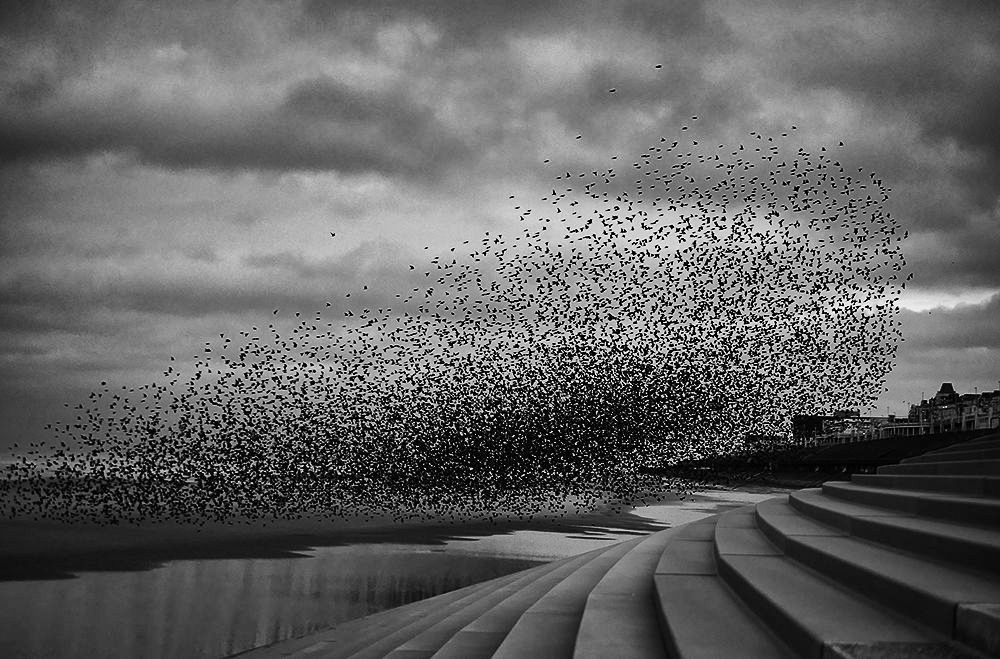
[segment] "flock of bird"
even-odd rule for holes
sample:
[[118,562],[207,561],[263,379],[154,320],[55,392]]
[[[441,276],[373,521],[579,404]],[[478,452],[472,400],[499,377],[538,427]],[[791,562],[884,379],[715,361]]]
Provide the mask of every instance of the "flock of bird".
[[627,167],[554,172],[550,191],[536,210],[515,205],[521,228],[509,234],[484,233],[418,265],[423,285],[396,293],[391,304],[364,306],[368,291],[344,292],[314,312],[273,315],[234,336],[221,334],[187,365],[170,360],[158,381],[131,388],[104,383],[75,409],[76,423],[52,425],[53,441],[30,447],[0,480],[8,493],[8,515],[111,522],[145,519],[204,521],[385,514],[399,517],[532,515],[630,497],[644,467],[741,450],[748,438],[787,434],[791,414],[865,405],[880,394],[900,339],[897,299],[904,285],[903,232],[884,207],[889,192],[877,175],[841,165],[835,153],[842,144],[814,152],[792,146],[794,126],[777,137],[752,132],[736,146],[707,143],[694,116],[675,138],[659,137]]

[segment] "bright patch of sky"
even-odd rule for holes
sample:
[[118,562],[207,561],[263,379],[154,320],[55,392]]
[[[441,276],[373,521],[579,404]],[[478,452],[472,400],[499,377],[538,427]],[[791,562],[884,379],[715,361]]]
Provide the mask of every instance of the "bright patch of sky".
[[988,301],[994,296],[1000,293],[1000,289],[974,289],[955,291],[945,291],[923,290],[905,290],[900,297],[900,306],[911,311],[926,311],[934,309],[952,309],[962,305],[980,305]]

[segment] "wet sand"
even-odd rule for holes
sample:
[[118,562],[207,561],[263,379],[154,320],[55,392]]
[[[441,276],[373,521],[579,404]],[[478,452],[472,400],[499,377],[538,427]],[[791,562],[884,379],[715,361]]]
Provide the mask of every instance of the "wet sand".
[[9,622],[0,629],[0,656],[219,657],[314,631],[354,618],[591,549],[710,515],[723,509],[765,498],[770,494],[716,490],[681,500],[669,492],[659,493],[643,506],[618,512],[608,509],[528,522],[387,524],[385,519],[365,522],[306,520],[249,526],[214,524],[199,528],[168,524],[108,527],[17,521],[0,522],[0,616]]
[[[425,546],[441,546],[452,536],[479,537],[529,530],[569,535],[589,532],[596,528],[611,527],[647,534],[662,527],[632,513],[631,506],[660,502],[669,506],[683,502],[671,491],[649,491],[644,500],[620,507],[620,513],[609,506],[576,513],[568,503],[563,508],[570,511],[560,515],[537,515],[529,520],[519,520],[517,513],[509,513],[494,521],[453,517],[397,523],[390,515],[348,519],[313,518],[244,522],[208,522],[202,525],[168,522],[108,525],[20,519],[0,521],[0,581],[71,578],[77,572],[154,569],[171,560],[293,558],[312,548],[387,543],[397,543]],[[561,552],[550,557],[566,555]]]

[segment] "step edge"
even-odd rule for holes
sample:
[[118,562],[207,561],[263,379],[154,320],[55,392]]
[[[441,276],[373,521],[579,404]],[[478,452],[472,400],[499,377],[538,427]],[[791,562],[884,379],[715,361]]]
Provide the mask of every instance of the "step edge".
[[[1000,563],[997,559],[998,548],[990,539],[982,540],[954,535],[954,531],[934,527],[951,523],[939,519],[905,515],[873,515],[856,516],[823,505],[822,498],[811,500],[790,497],[789,504],[804,516],[840,530],[854,537],[912,555],[947,563],[954,563],[953,557],[960,554],[965,562],[963,565],[990,575],[1000,573]],[[988,533],[1000,535],[1000,532],[972,525],[960,524],[959,527],[984,530]],[[929,525],[924,528],[909,526],[906,522],[918,521]],[[841,500],[832,498],[835,503]]]
[[[577,626],[572,635],[572,643],[574,647],[579,629],[579,622],[583,616],[588,599],[593,589],[607,573],[611,569],[626,555],[644,542],[648,538],[643,538],[614,545],[606,552],[582,565],[547,591],[537,600],[524,610],[508,632],[500,646],[495,649],[494,656],[504,656],[504,646],[509,640],[512,644],[519,641],[518,633],[532,635],[532,618],[553,615],[565,615],[575,618]],[[586,594],[580,601],[579,611],[574,609],[565,611],[546,610],[546,606],[551,606],[553,600],[563,596],[560,587],[568,588],[570,580],[579,575],[581,571],[589,568],[594,569],[598,574]],[[600,560],[608,558],[608,566],[599,565]],[[614,555],[619,548],[625,549],[619,554]],[[523,622],[524,629],[517,629]]]
[[[420,634],[439,624],[458,611],[506,590],[506,594],[488,608],[492,608],[531,584],[547,578],[551,578],[553,574],[565,569],[577,562],[582,566],[595,558],[594,554],[602,553],[615,545],[609,546],[586,552],[582,554],[557,561],[554,568],[539,575],[522,574],[520,578],[487,593],[481,597],[458,606],[445,607],[438,611],[390,630],[388,634],[381,636],[376,644],[371,644],[369,637],[363,641],[359,639],[344,648],[340,648],[330,656],[345,657],[364,656],[364,652],[370,652],[373,647],[381,647],[387,643],[398,643],[388,649],[386,653],[395,651]],[[429,618],[435,618],[425,627],[420,628]],[[400,637],[391,640],[390,637]]]
[[[469,630],[468,627],[479,620],[484,616],[489,615],[489,613],[496,610],[496,608],[505,602],[509,598],[505,598],[498,602],[485,611],[478,615],[460,628],[456,630],[449,640],[444,643],[438,648],[436,652],[445,651],[452,639],[456,638],[462,632],[478,633],[479,630]],[[599,552],[602,555],[606,551],[623,543],[619,543],[598,549],[576,557],[571,557],[570,560],[577,559]],[[563,579],[560,579],[538,594],[539,598],[543,596],[558,584]],[[594,559],[591,558],[586,561],[582,561],[572,570],[568,572],[567,577],[578,569],[589,563],[589,561]],[[530,602],[522,611],[519,616],[523,614],[534,602]],[[503,632],[504,638],[511,631],[508,629]],[[401,645],[396,647],[401,647]]]

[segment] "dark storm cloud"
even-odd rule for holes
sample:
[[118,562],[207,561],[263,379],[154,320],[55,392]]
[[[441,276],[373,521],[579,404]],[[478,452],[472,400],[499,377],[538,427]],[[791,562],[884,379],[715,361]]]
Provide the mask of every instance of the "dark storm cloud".
[[[20,227],[12,227],[9,231],[4,227],[0,227],[0,256],[12,258],[29,256],[39,258],[51,257],[55,258],[97,260],[103,259],[130,260],[143,256],[148,250],[147,246],[134,241],[115,239],[107,241],[82,241],[69,238],[58,239],[50,235],[31,234]],[[203,257],[205,252],[199,252]]]
[[[893,189],[892,210],[912,237],[904,244],[916,291],[929,298],[1000,289],[1000,85],[1000,13],[995,2],[699,2],[678,0],[457,2],[452,0],[239,2],[0,1],[0,303],[0,337],[8,346],[0,380],[30,382],[45,357],[53,393],[65,387],[58,364],[128,370],[127,357],[156,343],[131,327],[158,327],[160,346],[201,341],[199,330],[235,317],[268,323],[273,309],[308,312],[330,299],[336,312],[348,301],[390,307],[396,293],[426,284],[422,271],[409,271],[407,247],[389,249],[377,239],[440,245],[472,227],[506,230],[507,216],[492,199],[546,192],[555,173],[586,171],[631,163],[627,158],[698,114],[704,143],[736,145],[752,128],[775,136],[796,122],[793,138],[809,149],[844,138],[843,164],[877,171]],[[997,303],[906,315],[899,381],[935,378],[939,363],[995,365]],[[327,257],[315,241],[329,240],[326,224],[338,234]],[[367,280],[370,296],[343,296]],[[961,351],[993,350],[976,361]]]
[[553,111],[569,125],[579,129],[591,137],[610,138],[622,132],[620,118],[614,114],[624,111],[637,111],[655,113],[662,108],[666,98],[671,101],[669,118],[665,119],[665,129],[675,130],[695,115],[703,123],[719,129],[742,117],[752,116],[759,111],[759,103],[747,89],[716,84],[707,79],[701,61],[685,52],[669,58],[653,76],[640,76],[607,63],[600,63],[588,71],[586,82],[573,92],[539,98],[533,105],[533,109]]
[[510,34],[535,34],[574,30],[584,23],[620,26],[641,36],[696,41],[704,39],[722,43],[729,34],[723,22],[707,10],[705,2],[678,0],[631,0],[609,3],[602,0],[555,0],[547,3],[534,0],[510,0],[503,2],[455,2],[451,0],[308,0],[303,6],[304,26],[311,29],[335,26],[352,14],[359,14],[379,22],[391,20],[424,19],[443,29],[450,44],[463,47],[488,45]]
[[6,281],[0,291],[0,325],[8,330],[31,331],[78,331],[97,330],[92,321],[101,312],[135,311],[190,318],[213,314],[263,310],[273,302],[301,305],[316,301],[314,296],[286,290],[276,286],[268,288],[194,278],[184,282],[170,281],[167,277],[115,279],[103,281],[95,274],[83,274],[71,280],[34,274]]
[[[276,307],[292,311],[306,312],[328,300],[340,302],[354,282],[338,282],[319,276],[344,269],[332,266],[322,269],[314,266],[307,276],[314,281],[293,286],[286,282],[260,277],[253,281],[224,281],[193,276],[179,279],[164,275],[159,277],[134,277],[107,280],[97,276],[81,276],[74,281],[32,276],[13,279],[0,287],[0,329],[22,332],[44,332],[61,331],[78,332],[97,331],[103,323],[101,312],[137,312],[183,319],[225,314],[259,313],[262,317]],[[308,267],[284,255],[272,255],[254,262],[258,269],[277,267],[297,276]],[[365,296],[388,303],[397,289],[384,287],[380,280],[380,287]]]
[[187,272],[192,266],[180,262],[162,266],[159,272],[138,271],[127,277],[108,277],[95,270],[67,274],[41,271],[8,278],[0,284],[0,330],[18,335],[70,332],[78,334],[106,334],[118,321],[111,314],[136,313],[171,318],[170,322],[226,314],[256,314],[268,318],[275,307],[292,312],[308,313],[330,301],[335,313],[351,305],[344,294],[354,292],[353,303],[390,307],[397,294],[423,284],[423,273],[405,267],[406,254],[400,247],[383,241],[366,241],[338,257],[310,260],[295,251],[252,253],[241,260],[248,270],[243,276],[226,278],[202,276],[197,272]]
[[[433,108],[418,105],[399,89],[379,93],[352,88],[329,77],[319,77],[297,83],[288,90],[281,112],[290,123],[303,122],[311,134],[316,127],[330,126],[357,131],[366,138],[372,138],[371,142],[365,141],[367,158],[378,165],[370,168],[380,171],[392,172],[399,169],[414,174],[446,164],[450,165],[467,154],[466,146],[435,118]],[[351,166],[331,168],[351,171]]]
[[328,281],[352,281],[359,277],[373,277],[382,282],[398,283],[405,286],[407,283],[397,276],[402,272],[404,255],[398,246],[382,241],[365,241],[338,257],[319,260],[308,260],[300,252],[286,251],[255,253],[244,257],[243,263],[251,268],[260,269],[277,269],[307,280],[322,279]]
[[375,172],[421,177],[430,175],[464,157],[466,146],[435,119],[431,110],[418,108],[401,94],[384,95],[356,92],[329,79],[315,79],[292,85],[285,100],[276,108],[240,113],[201,113],[177,107],[146,107],[126,99],[115,99],[84,106],[57,105],[29,113],[0,110],[0,157],[5,161],[50,159],[113,151],[134,155],[139,162],[178,169],[195,168],[222,170],[331,170],[348,173]]
[[29,36],[47,33],[54,27],[55,7],[56,3],[52,0],[8,0],[0,4],[0,33]]
[[966,304],[951,308],[939,308],[920,312],[904,310],[900,318],[907,329],[906,338],[907,350],[935,350],[946,349],[955,350],[988,348],[994,350],[1000,349],[1000,294],[996,294],[983,304]]
[[1000,180],[1000,91],[996,82],[1000,77],[1000,11],[995,3],[959,3],[939,1],[910,4],[901,12],[898,3],[874,3],[865,9],[871,14],[871,25],[839,20],[832,11],[830,21],[782,34],[774,50],[776,67],[789,79],[801,87],[838,90],[872,108],[887,123],[908,119],[916,123],[925,139],[946,148],[948,139],[984,157],[985,162],[964,172],[969,191],[983,207],[993,204]]
[[[7,82],[0,111],[0,158],[7,162],[67,158],[109,151],[131,154],[143,163],[174,168],[335,171],[347,173],[375,172],[426,178],[470,158],[474,148],[435,116],[434,108],[413,98],[402,86],[386,92],[355,88],[328,76],[306,78],[291,84],[282,102],[268,107],[236,104],[207,110],[190,101],[144,101],[127,86],[101,96],[79,98],[63,91],[79,72],[68,67],[30,66]],[[346,14],[362,16],[372,39],[378,28],[395,19],[424,19],[446,34],[437,47],[439,53],[455,45],[482,47],[506,36],[559,33],[578,34],[581,15],[597,25],[650,38],[669,39],[677,56],[680,43],[687,58],[700,49],[722,47],[730,41],[726,26],[701,3],[682,2],[664,3],[638,0],[619,4],[562,2],[556,3],[351,2],[305,3],[302,15],[310,26],[329,24],[342,30]],[[22,9],[24,28],[9,29],[19,34],[31,28],[33,39],[59,54],[67,49],[88,50],[71,60],[83,70],[108,52],[110,44],[127,47],[169,45],[172,39],[191,48],[210,49],[216,69],[224,73],[230,68],[227,53],[263,56],[233,34],[239,32],[217,10],[190,5],[185,12],[166,12],[155,4],[129,8],[113,2],[75,4],[72,11],[53,5]],[[621,95],[651,101],[659,91],[655,86],[642,91],[635,84]],[[586,114],[592,104],[586,93],[582,99],[561,99],[563,106],[577,108]],[[697,85],[691,79],[671,90],[679,97]],[[212,39],[205,25],[218,25],[221,37]],[[82,32],[93,36],[88,48],[80,44]],[[692,105],[702,99],[703,94],[689,94]],[[674,62],[670,70],[685,66]]]
[[[959,291],[970,287],[991,290],[1000,289],[1000,205],[1000,85],[1000,10],[996,3],[939,1],[915,3],[874,2],[845,11],[836,3],[814,3],[808,8],[781,0],[767,9],[775,18],[773,44],[749,46],[761,54],[762,72],[789,85],[793,94],[817,94],[832,106],[839,103],[857,118],[842,135],[850,145],[852,164],[876,171],[894,189],[892,206],[896,217],[910,230],[912,238],[905,246],[908,262],[916,274],[913,284],[918,290]],[[906,330],[921,333],[925,323],[937,323],[936,313],[910,319]]]
[[250,0],[237,6],[230,2],[208,3],[198,0],[172,0],[165,2],[150,0],[6,0],[0,4],[0,38],[16,47],[45,46],[56,63],[55,71],[63,76],[79,73],[93,64],[94,60],[110,51],[125,55],[129,48],[138,45],[179,43],[206,49],[222,63],[231,64],[254,53],[261,34],[255,31],[257,18],[270,19],[280,25],[284,10],[279,3]]
[[[531,115],[552,111],[575,131],[589,131],[592,137],[604,137],[623,130],[611,113],[624,109],[655,112],[667,98],[675,101],[674,114],[683,117],[695,111],[722,123],[735,114],[753,109],[746,93],[708,82],[699,55],[731,53],[737,43],[727,23],[704,2],[645,0],[631,0],[623,2],[533,1],[457,3],[441,0],[367,2],[311,0],[303,6],[304,23],[310,31],[340,30],[345,23],[357,26],[357,32],[367,35],[362,48],[376,40],[378,28],[396,21],[424,21],[442,33],[435,47],[439,57],[447,58],[472,51],[493,56],[478,63],[477,74],[492,77],[491,83],[480,90],[482,112],[496,114],[498,126],[511,97],[526,104],[523,111]],[[517,71],[518,39],[561,39],[584,52],[604,52],[579,84],[567,84],[561,80],[526,91],[524,78],[533,75]],[[531,65],[558,71],[567,61],[547,61],[544,53],[535,55]],[[483,136],[491,143],[512,136],[500,130],[488,130]],[[633,58],[639,50],[646,60],[637,65]],[[650,75],[658,62],[664,67]],[[615,87],[617,95],[607,93]]]
[[[296,14],[296,4],[247,3],[238,7],[195,2],[147,3],[97,1],[65,3],[4,3],[0,20],[0,57],[7,61],[0,69],[0,163],[72,158],[103,152],[129,153],[139,162],[173,169],[370,172],[424,178],[437,174],[465,156],[469,148],[434,113],[433,107],[412,97],[404,86],[394,84],[389,92],[353,87],[329,77],[318,77],[312,66],[297,72],[293,61],[280,77],[268,77],[251,66],[290,53],[318,53],[330,44],[289,40],[283,24]],[[285,84],[284,95],[273,87]]]
[[6,100],[15,107],[26,109],[30,109],[37,106],[53,97],[57,89],[57,84],[50,75],[44,72],[32,72],[13,81],[6,92]]
[[[78,334],[97,334],[104,333],[113,328],[116,322],[103,313],[95,313],[84,304],[75,304],[72,298],[67,300],[67,296],[53,296],[37,295],[28,299],[12,298],[0,292],[0,331],[9,335],[4,342],[8,345],[14,345],[14,338],[21,339],[62,332]],[[58,298],[62,304],[52,304]]]
[[933,288],[957,290],[971,288],[1000,290],[1000,230],[1000,221],[995,221],[994,231],[969,231],[958,234],[936,237],[932,244],[922,244],[919,249],[910,249],[909,266],[919,275],[916,284]]

